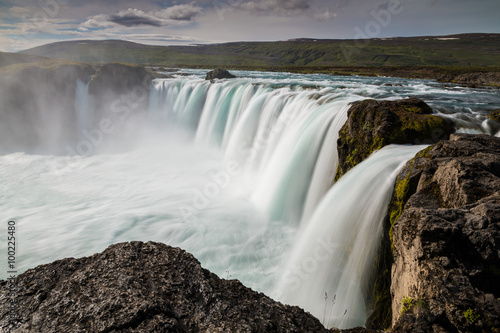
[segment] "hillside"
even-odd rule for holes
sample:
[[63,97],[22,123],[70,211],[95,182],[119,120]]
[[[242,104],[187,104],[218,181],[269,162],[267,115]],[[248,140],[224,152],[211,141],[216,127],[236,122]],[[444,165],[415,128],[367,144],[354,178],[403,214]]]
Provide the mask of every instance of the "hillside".
[[264,67],[289,67],[374,66],[419,66],[500,67],[500,34],[461,34],[463,35],[422,37],[407,37],[361,40],[323,40],[301,39],[273,42],[236,42],[221,44],[182,46],[152,46],[117,40],[97,41],[84,40],[62,42],[41,46],[20,52],[25,54],[87,62],[97,62],[101,63],[113,61],[151,65],[186,67],[212,67],[221,66],[237,68]]
[[27,63],[48,60],[46,57],[43,57],[26,54],[0,52],[0,67],[2,67],[20,63]]

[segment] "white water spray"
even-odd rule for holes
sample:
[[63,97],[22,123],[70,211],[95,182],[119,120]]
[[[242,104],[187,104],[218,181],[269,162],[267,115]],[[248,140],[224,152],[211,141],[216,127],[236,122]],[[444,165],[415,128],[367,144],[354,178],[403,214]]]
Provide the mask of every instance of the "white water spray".
[[76,85],[75,108],[76,113],[77,127],[80,131],[90,128],[93,114],[90,105],[90,101],[89,90],[90,80],[87,84],[77,79]]
[[327,301],[326,311],[333,314],[326,326],[346,328],[364,325],[366,318],[366,308],[364,300],[364,293],[371,271],[371,266],[379,246],[384,218],[398,171],[404,164],[409,159],[426,146],[388,146],[375,153],[341,178],[326,195],[316,210],[310,222],[302,227],[299,231],[293,251],[275,291],[276,296],[284,302],[301,306],[318,318],[322,318],[325,308],[325,291],[330,297],[337,296],[333,310]]

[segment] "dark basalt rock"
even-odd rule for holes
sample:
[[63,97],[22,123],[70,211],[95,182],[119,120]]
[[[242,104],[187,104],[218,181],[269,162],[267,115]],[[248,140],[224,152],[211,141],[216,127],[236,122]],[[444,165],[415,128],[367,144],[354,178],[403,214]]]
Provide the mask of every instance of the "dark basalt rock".
[[159,243],[130,242],[112,245],[102,253],[79,259],[66,259],[32,269],[18,276],[13,282],[17,288],[16,297],[18,320],[11,326],[8,322],[8,307],[7,297],[11,282],[0,281],[0,331],[25,332],[315,332],[328,332],[318,320],[298,307],[281,304],[262,294],[245,287],[238,280],[224,280],[200,266],[199,262],[188,252]]
[[500,332],[500,238],[500,138],[483,135],[452,134],[449,141],[443,141],[420,152],[399,174],[390,208],[390,217],[393,227],[391,236],[393,244],[393,258],[391,290],[393,332]]
[[338,179],[352,168],[368,157],[372,152],[390,144],[431,144],[447,138],[455,129],[452,121],[431,114],[433,110],[424,102],[415,98],[394,101],[378,101],[370,99],[355,103],[351,107],[348,112],[348,120],[339,133],[338,145],[339,161],[336,178]]
[[223,79],[230,78],[236,78],[236,76],[235,76],[227,71],[228,70],[220,69],[221,68],[214,70],[207,73],[205,80]]

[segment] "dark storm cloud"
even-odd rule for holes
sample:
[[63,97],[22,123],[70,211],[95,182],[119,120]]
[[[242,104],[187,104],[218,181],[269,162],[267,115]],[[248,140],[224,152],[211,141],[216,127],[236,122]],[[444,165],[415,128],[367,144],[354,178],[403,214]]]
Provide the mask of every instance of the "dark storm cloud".
[[84,27],[105,27],[111,24],[116,24],[127,27],[146,26],[160,27],[178,23],[187,22],[191,21],[194,17],[202,14],[202,9],[199,7],[192,4],[185,4],[183,5],[177,5],[163,9],[145,12],[143,10],[131,8],[109,15],[102,14],[90,17],[83,24]]
[[111,15],[107,17],[109,21],[120,25],[128,27],[144,25],[154,26],[157,27],[162,26],[162,22],[156,18],[146,17],[136,15],[132,14],[119,15]]

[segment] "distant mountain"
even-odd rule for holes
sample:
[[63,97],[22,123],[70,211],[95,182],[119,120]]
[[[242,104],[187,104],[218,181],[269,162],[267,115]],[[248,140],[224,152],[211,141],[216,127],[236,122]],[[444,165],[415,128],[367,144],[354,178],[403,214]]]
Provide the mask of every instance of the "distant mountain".
[[26,54],[77,61],[105,63],[113,61],[144,64],[148,65],[214,67],[218,66],[233,67],[287,67],[302,66],[313,67],[336,66],[487,66],[500,66],[500,34],[467,34],[444,36],[405,37],[350,40],[297,39],[273,42],[235,42],[219,44],[184,46],[152,46],[117,40],[94,41],[86,40],[60,42],[41,46],[20,52]]
[[46,60],[49,58],[45,57],[44,57],[26,54],[12,53],[0,52],[0,67],[11,65],[13,64],[24,63],[34,62],[42,60]]

